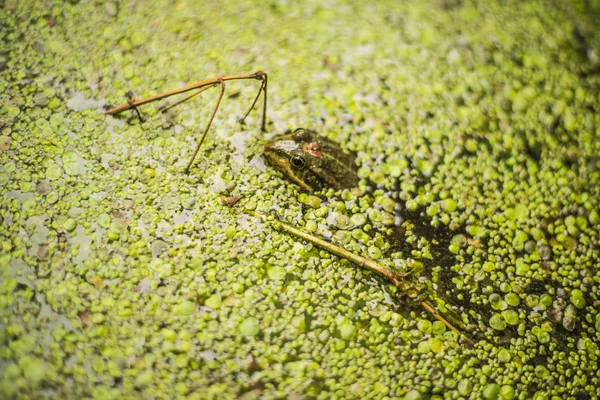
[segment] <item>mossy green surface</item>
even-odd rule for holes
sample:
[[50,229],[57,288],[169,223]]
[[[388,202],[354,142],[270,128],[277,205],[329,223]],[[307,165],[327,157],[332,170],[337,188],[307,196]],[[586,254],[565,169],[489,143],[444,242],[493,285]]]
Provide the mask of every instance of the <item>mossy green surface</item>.
[[[568,2],[431,0],[422,2],[254,1],[5,1],[0,12],[0,344],[0,398],[193,398],[253,398],[578,399],[600,397],[599,349],[600,337],[600,216],[600,45],[593,15],[600,15],[599,1]],[[358,154],[360,188],[336,193],[331,190],[307,197],[261,160],[263,141],[298,127],[312,128]],[[182,173],[218,93],[209,91],[162,116],[153,104],[141,107],[144,122],[132,111],[113,117],[103,115],[104,104],[121,105],[130,89],[140,98],[222,74],[249,73],[261,69],[269,73],[268,134],[259,132],[260,112],[255,110],[243,128],[237,123],[257,93],[258,81],[229,81],[221,109],[189,175]],[[243,213],[244,207],[263,213],[275,212],[282,219],[410,275],[441,313],[457,321],[475,343],[472,347],[416,306],[400,301],[386,282]],[[234,206],[225,205],[218,195],[242,197]]]

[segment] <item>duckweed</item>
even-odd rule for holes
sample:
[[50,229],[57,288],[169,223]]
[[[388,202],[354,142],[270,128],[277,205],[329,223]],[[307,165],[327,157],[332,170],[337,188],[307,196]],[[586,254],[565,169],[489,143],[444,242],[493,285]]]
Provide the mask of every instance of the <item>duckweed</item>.
[[19,363],[19,367],[21,368],[24,377],[26,381],[30,384],[34,386],[38,386],[46,377],[47,373],[47,368],[42,360],[32,358],[28,357],[23,357]]
[[151,385],[155,378],[154,377],[155,373],[151,370],[145,370],[147,371],[143,371],[136,376],[135,381],[135,386],[139,388],[142,388]]
[[495,400],[499,398],[500,394],[501,386],[495,383],[490,383],[483,388],[482,395],[484,399],[489,400]]
[[357,331],[356,327],[352,324],[347,323],[340,326],[340,335],[342,339],[347,340],[352,340],[356,335]]
[[280,280],[284,279],[286,275],[286,271],[285,268],[277,266],[273,266],[268,269],[268,275],[270,279],[276,280]]
[[68,232],[70,232],[74,231],[77,226],[77,221],[72,218],[68,218],[63,224],[63,228]]
[[506,310],[502,312],[502,316],[506,323],[513,326],[518,324],[520,320],[519,315],[515,310]]
[[[4,49],[0,53],[0,210],[4,222],[0,229],[1,398],[331,398],[592,398],[597,395],[598,290],[599,164],[594,140],[599,123],[596,79],[598,44],[594,23],[598,7],[589,2],[516,3],[507,8],[500,2],[372,2],[349,5],[326,1],[276,2],[265,8],[244,0],[217,4],[177,1],[167,14],[161,2],[98,2],[6,1],[0,12]],[[263,141],[301,126],[313,128],[357,155],[360,183],[356,189],[302,193],[261,159]],[[103,115],[103,106],[122,104],[130,89],[140,98],[223,73],[246,73],[260,68],[270,73],[267,135],[260,133],[260,110],[251,113],[243,129],[236,121],[252,102],[257,82],[232,80],[197,159],[187,175],[183,171],[216,95],[211,90],[163,114],[150,105],[112,117]],[[407,300],[380,278],[243,213],[247,209],[280,219],[405,274],[403,281],[419,286],[438,312],[466,331],[474,346]]]
[[408,391],[404,397],[404,400],[423,400],[427,399],[427,396],[417,390],[413,389],[413,390]]
[[433,337],[428,339],[428,344],[431,351],[435,353],[439,353],[443,350],[444,344],[440,339]]
[[490,326],[495,330],[500,331],[504,330],[506,327],[506,322],[503,318],[501,314],[493,314],[489,321]]
[[570,299],[573,305],[579,309],[583,309],[585,306],[586,302],[582,291],[578,289],[574,289],[571,293]]
[[[46,178],[52,181],[54,181],[60,179],[62,175],[62,170],[60,166],[56,164],[52,163],[47,167],[46,172]],[[5,169],[6,171],[6,166]]]
[[507,350],[507,349],[503,349],[499,351],[498,355],[498,359],[500,362],[507,363],[511,360],[511,356],[510,351]]
[[446,332],[446,326],[443,322],[439,321],[434,321],[432,327],[432,332],[437,335],[441,336],[442,335]]
[[212,309],[217,309],[221,307],[222,301],[221,295],[218,293],[212,295],[206,299],[205,304],[206,306],[211,308]]
[[468,395],[472,392],[473,388],[473,386],[470,380],[468,379],[463,379],[458,382],[457,389],[460,394],[464,396]]
[[512,385],[502,385],[500,389],[499,398],[503,400],[511,400],[513,399],[515,395],[515,391]]
[[236,236],[237,231],[235,227],[236,226],[228,225],[225,229],[225,233],[226,237],[230,239]]
[[184,300],[181,304],[176,305],[173,309],[174,314],[179,315],[191,315],[195,313],[196,309],[196,304],[188,300]]
[[177,339],[177,334],[174,330],[165,328],[161,330],[161,334],[164,340],[170,342],[175,342]]
[[260,327],[258,319],[257,319],[253,317],[250,317],[243,320],[239,328],[242,335],[247,336],[256,336],[260,331]]
[[588,218],[589,222],[593,225],[597,225],[600,224],[600,213],[596,210],[592,210],[589,215]]
[[433,324],[428,320],[419,320],[417,324],[417,326],[420,332],[427,334],[431,333],[432,332]]
[[310,221],[307,221],[305,226],[304,228],[308,233],[316,232],[318,228],[318,226],[317,222],[313,220],[308,220]]

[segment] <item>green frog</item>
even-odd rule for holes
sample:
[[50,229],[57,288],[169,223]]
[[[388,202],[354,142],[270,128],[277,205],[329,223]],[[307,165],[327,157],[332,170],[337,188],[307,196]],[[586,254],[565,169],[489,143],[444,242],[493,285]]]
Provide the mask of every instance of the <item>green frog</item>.
[[303,190],[310,192],[320,190],[324,188],[331,187],[337,190],[342,189],[356,187],[359,180],[355,160],[355,156],[345,153],[337,143],[308,129],[298,128],[291,134],[281,136],[265,145],[264,154],[270,165],[279,171],[289,180],[297,185]]

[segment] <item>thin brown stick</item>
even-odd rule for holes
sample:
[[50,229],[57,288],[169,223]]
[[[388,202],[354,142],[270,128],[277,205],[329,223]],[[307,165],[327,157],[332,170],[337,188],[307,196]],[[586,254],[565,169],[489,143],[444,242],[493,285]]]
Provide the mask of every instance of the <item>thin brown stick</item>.
[[[246,79],[255,79],[263,81],[267,81],[267,74],[262,71],[258,71],[250,74],[244,74],[226,75],[219,77],[211,78],[196,82],[178,89],[175,89],[152,96],[120,105],[106,111],[104,114],[115,115],[127,110],[155,101],[192,90],[201,88],[207,86],[218,84],[223,81]],[[266,96],[265,98],[265,108],[266,106]]]
[[430,305],[425,301],[421,301],[419,304],[435,318],[442,322],[444,325],[454,332],[460,336],[463,336],[466,341],[473,345],[473,342],[465,335],[448,321],[437,313],[433,308],[431,305]]
[[[302,231],[294,227],[277,220],[270,220],[265,216],[250,210],[245,210],[246,213],[259,218],[265,222],[269,222],[275,226],[293,235],[301,238],[325,250],[348,260],[362,267],[378,274],[389,280],[397,289],[406,293],[411,297],[410,290],[410,286],[405,284],[401,278],[406,275],[397,272],[370,259],[357,255],[342,248],[317,237]],[[473,343],[470,339],[448,321],[436,312],[430,304],[423,300],[418,302],[425,310],[451,330],[464,338],[471,346]]]
[[226,75],[214,78],[207,79],[188,85],[182,88],[172,90],[142,99],[137,101],[131,93],[128,103],[107,110],[104,114],[114,115],[133,108],[138,114],[141,121],[142,119],[138,106],[192,90],[196,91],[178,100],[159,109],[163,112],[190,99],[208,89],[217,85],[221,85],[221,91],[218,100],[204,131],[199,143],[187,165],[185,171],[188,172],[205,138],[217,111],[224,93],[225,81],[247,79],[256,79],[261,81],[261,85],[254,101],[248,112],[240,121],[241,123],[245,119],[254,107],[261,92],[264,92],[264,98],[261,131],[266,132],[267,92],[267,83],[268,77],[266,73],[260,70],[252,74],[246,74]]
[[246,119],[256,104],[257,101],[260,96],[265,85],[265,81],[263,81],[262,80],[261,85],[253,102],[250,108],[249,109],[242,118],[238,119],[241,124],[244,124]]
[[189,161],[185,171],[187,173],[193,162],[205,138],[214,118],[219,107],[221,102],[221,100],[224,94],[225,86],[225,82],[220,80],[221,89],[220,93],[212,113],[208,122],[205,128],[202,136],[192,156]]
[[159,108],[159,111],[163,113],[176,106],[194,97],[208,89],[209,89],[215,86],[216,84],[215,85],[207,86],[200,89],[178,100]]
[[135,101],[136,98],[133,92],[134,91],[129,90],[127,93],[128,100],[127,104],[129,104],[134,110],[138,116],[140,122],[144,122],[141,113],[137,107],[133,105]]
[[264,94],[263,101],[263,113],[262,117],[261,130],[262,132],[266,132],[266,124],[267,102],[267,95],[268,77],[266,73],[262,71],[258,71],[257,73],[261,72],[263,79],[264,86],[263,90]]

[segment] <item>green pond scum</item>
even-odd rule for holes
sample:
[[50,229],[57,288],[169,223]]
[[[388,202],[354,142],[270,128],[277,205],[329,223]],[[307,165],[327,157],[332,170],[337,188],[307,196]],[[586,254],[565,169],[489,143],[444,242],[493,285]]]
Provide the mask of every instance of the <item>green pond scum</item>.
[[[600,45],[598,0],[531,1],[443,0],[411,1],[197,1],[3,0],[0,9],[0,393],[2,399],[522,399],[592,399],[600,397]],[[358,187],[303,193],[263,160],[264,142],[300,127],[314,130],[356,155]],[[114,117],[103,114],[106,108],[125,102],[129,90],[141,98],[223,74],[247,73],[259,70],[269,73],[268,133],[260,132],[260,111],[252,112],[243,126],[238,123],[255,97],[260,82],[230,81],[218,113],[189,174],[183,172],[218,96],[214,88],[163,114],[152,105],[141,108],[143,120],[132,110]],[[243,211],[269,215],[396,271],[421,288],[438,313],[464,328],[473,345],[410,301],[399,301],[390,283]]]

